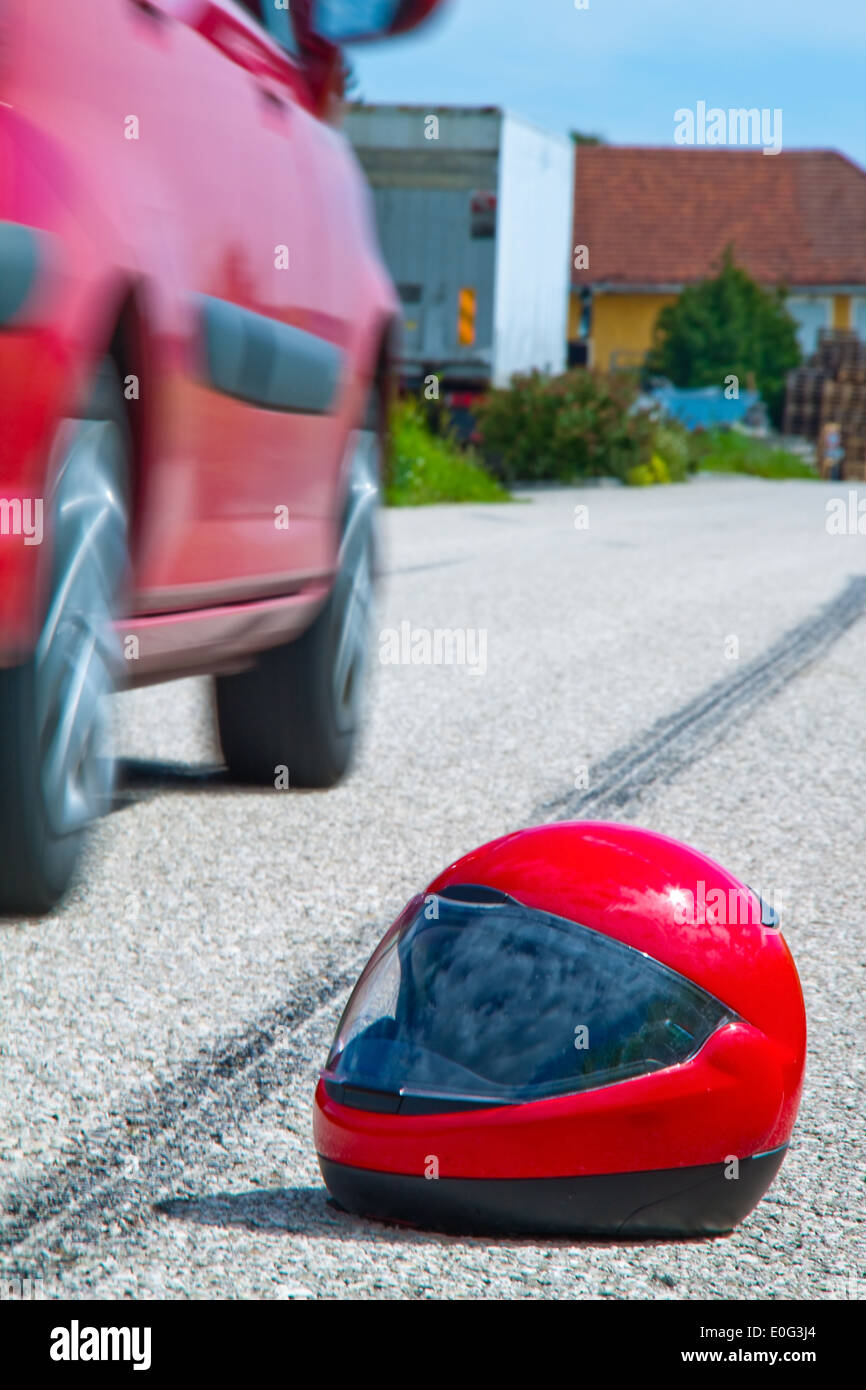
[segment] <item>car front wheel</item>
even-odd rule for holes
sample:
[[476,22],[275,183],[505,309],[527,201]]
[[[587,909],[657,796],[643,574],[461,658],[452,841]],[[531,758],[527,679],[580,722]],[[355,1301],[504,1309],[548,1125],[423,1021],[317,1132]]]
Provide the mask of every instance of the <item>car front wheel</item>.
[[57,903],[71,880],[87,826],[110,805],[114,766],[108,751],[106,698],[113,687],[118,655],[113,625],[128,575],[128,507],[129,441],[122,391],[112,364],[104,363],[92,399],[81,417],[61,421],[54,450],[59,458],[51,505],[51,574],[46,613],[33,656],[23,664],[0,671],[0,909],[1,913],[32,914],[47,911]]

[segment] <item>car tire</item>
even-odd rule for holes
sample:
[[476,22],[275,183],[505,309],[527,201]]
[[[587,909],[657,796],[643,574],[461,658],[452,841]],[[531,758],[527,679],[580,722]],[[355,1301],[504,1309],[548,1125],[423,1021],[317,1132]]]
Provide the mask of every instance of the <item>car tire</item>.
[[128,578],[130,438],[121,385],[112,361],[106,360],[99,369],[90,401],[79,417],[62,420],[57,431],[54,453],[57,462],[50,501],[51,570],[45,616],[34,653],[26,663],[0,671],[0,914],[32,915],[47,912],[61,899],[73,876],[88,825],[110,805],[115,765],[108,751],[106,698],[114,686],[119,652],[112,622],[119,612]]
[[352,435],[348,490],[343,513],[336,579],[328,598],[312,625],[296,640],[264,652],[249,671],[216,678],[216,707],[220,740],[225,761],[233,777],[245,783],[278,785],[282,775],[293,788],[330,788],[342,778],[352,763],[362,719],[366,666],[370,647],[376,553],[376,520],[381,468],[381,443],[377,411],[372,405],[363,426]]

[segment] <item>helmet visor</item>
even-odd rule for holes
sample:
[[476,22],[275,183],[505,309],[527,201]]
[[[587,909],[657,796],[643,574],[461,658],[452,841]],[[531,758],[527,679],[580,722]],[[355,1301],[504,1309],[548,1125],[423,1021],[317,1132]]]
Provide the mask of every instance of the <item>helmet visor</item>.
[[323,1077],[331,1095],[350,1104],[405,1113],[520,1103],[595,1088],[680,1063],[694,1055],[713,1032],[737,1015],[688,980],[645,954],[577,923],[525,907],[502,894],[468,886],[414,901],[383,940],[359,980],[341,1020]]

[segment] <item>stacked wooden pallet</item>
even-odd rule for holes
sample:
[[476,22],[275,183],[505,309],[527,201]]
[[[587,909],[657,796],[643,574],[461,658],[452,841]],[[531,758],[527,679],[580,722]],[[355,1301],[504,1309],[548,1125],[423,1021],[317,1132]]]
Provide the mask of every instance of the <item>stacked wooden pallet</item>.
[[820,334],[817,349],[804,366],[788,375],[784,420],[784,432],[818,441],[823,472],[829,471],[834,460],[822,458],[821,442],[831,436],[840,441],[842,453],[841,476],[847,479],[866,479],[866,346],[852,330],[823,330]]
[[816,440],[820,432],[822,393],[825,377],[822,371],[811,367],[803,367],[788,374],[784,418],[784,430],[786,434],[799,436]]

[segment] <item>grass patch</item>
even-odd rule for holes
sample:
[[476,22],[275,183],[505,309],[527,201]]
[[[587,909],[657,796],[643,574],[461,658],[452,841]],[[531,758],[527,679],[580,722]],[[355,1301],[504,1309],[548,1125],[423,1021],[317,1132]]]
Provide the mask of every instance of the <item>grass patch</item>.
[[716,431],[692,435],[693,456],[699,471],[744,474],[773,480],[786,479],[818,479],[817,471],[797,455],[763,440],[740,434],[734,431]]
[[463,451],[451,439],[431,434],[418,403],[405,399],[395,406],[391,418],[391,456],[385,488],[385,501],[388,506],[416,506],[447,502],[510,502],[510,495],[487,471],[472,451]]

